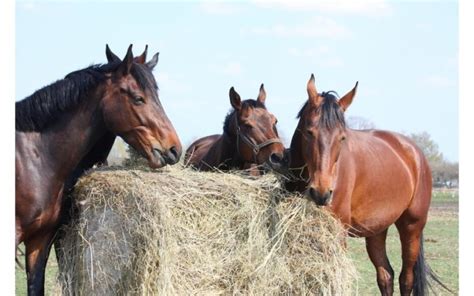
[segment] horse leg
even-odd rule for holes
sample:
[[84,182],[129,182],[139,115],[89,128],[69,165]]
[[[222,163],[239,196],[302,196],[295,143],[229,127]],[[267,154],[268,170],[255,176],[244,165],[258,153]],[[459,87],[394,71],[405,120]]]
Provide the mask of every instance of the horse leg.
[[36,235],[33,237],[25,241],[26,253],[26,266],[28,290],[28,296],[37,295],[44,295],[44,290],[45,270],[47,261],[51,247],[54,236],[54,231],[49,233]]
[[377,281],[381,294],[385,296],[389,296],[393,295],[393,284],[394,272],[391,266],[386,253],[386,243],[387,229],[381,233],[377,235],[370,237],[366,237],[366,248],[370,259],[374,266],[376,270],[377,277]]
[[396,225],[399,232],[402,250],[402,269],[399,277],[400,295],[409,295],[412,291],[415,279],[414,267],[417,261],[420,250],[420,239],[422,231],[425,222],[418,220],[416,223],[404,222],[410,219],[404,219],[402,214],[402,218],[397,221]]

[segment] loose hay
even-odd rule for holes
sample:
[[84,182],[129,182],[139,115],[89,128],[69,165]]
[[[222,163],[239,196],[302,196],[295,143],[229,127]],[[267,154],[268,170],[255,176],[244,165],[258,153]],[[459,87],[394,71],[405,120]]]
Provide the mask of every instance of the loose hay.
[[80,179],[75,190],[75,197],[81,208],[78,220],[67,230],[68,234],[62,243],[65,254],[60,279],[64,295],[239,295],[275,295],[286,294],[348,295],[353,291],[356,273],[352,262],[347,256],[340,242],[345,238],[341,225],[326,212],[297,196],[285,196],[275,176],[269,175],[255,180],[232,174],[196,172],[188,169],[169,168],[156,172],[105,169],[95,171]]

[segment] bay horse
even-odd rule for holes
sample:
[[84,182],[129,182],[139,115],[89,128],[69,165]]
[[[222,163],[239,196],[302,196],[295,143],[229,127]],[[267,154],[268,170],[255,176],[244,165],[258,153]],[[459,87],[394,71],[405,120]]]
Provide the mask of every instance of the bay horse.
[[158,59],[145,63],[133,58],[131,44],[123,61],[115,60],[103,65],[95,65],[70,73],[63,79],[41,89],[23,100],[16,103],[16,173],[16,246],[24,241],[26,252],[26,266],[28,290],[28,295],[43,295],[45,268],[51,246],[63,216],[65,198],[64,193],[69,190],[83,171],[98,162],[104,161],[112,145],[116,135],[121,137],[147,159],[150,167],[157,168],[177,163],[182,151],[181,144],[172,124],[167,117],[159,100],[157,84],[152,73]]
[[268,164],[271,168],[278,169],[284,160],[284,147],[278,135],[278,132],[276,127],[277,121],[276,117],[268,111],[265,105],[266,93],[262,83],[256,100],[251,99],[242,101],[239,94],[235,91],[234,87],[230,87],[229,94],[230,102],[232,109],[227,115],[224,122],[223,134],[219,135],[212,135],[201,138],[192,143],[185,153],[185,164],[190,165],[199,170],[206,171],[217,169],[224,170],[238,169],[240,170],[249,169],[251,175],[260,175],[263,171],[261,165]]
[[289,161],[290,179],[285,185],[288,190],[301,192],[318,205],[326,208],[334,214],[345,226],[350,236],[365,237],[368,255],[376,270],[377,282],[382,295],[393,295],[394,272],[387,257],[385,244],[388,227],[395,223],[400,236],[403,263],[399,279],[400,295],[419,295],[425,295],[427,283],[427,275],[446,288],[426,264],[423,253],[423,229],[426,222],[431,199],[432,183],[431,172],[427,161],[421,150],[407,137],[393,132],[378,130],[352,130],[345,125],[344,113],[351,104],[356,93],[357,85],[339,100],[334,92],[317,93],[313,74],[307,84],[308,99],[298,114],[299,121],[291,141]]
[[[63,254],[61,246],[61,240],[67,234],[62,231],[61,226],[68,224],[75,213],[77,209],[74,206],[72,199],[72,193],[77,180],[88,170],[94,167],[107,165],[107,158],[112,148],[116,138],[115,134],[109,131],[107,131],[94,145],[86,155],[81,159],[79,163],[66,180],[64,185],[62,207],[60,211],[60,216],[58,222],[58,229],[55,236],[54,245],[59,267],[61,270],[61,257]],[[156,53],[151,60],[146,63],[148,45],[146,45],[143,53],[139,56],[134,57],[133,62],[141,64],[146,64],[149,69],[153,70],[158,62],[159,53]],[[108,63],[116,63],[121,62],[121,59],[110,50],[108,44],[106,44],[106,55]]]

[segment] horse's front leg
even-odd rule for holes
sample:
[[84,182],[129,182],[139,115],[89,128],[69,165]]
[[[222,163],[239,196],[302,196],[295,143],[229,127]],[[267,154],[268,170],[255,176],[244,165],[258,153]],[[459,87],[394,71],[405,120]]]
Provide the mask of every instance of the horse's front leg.
[[45,270],[55,231],[53,230],[46,233],[41,232],[28,239],[24,242],[26,250],[26,268],[27,274],[28,294],[29,296],[36,295],[44,295],[44,290]]
[[377,281],[381,295],[388,296],[393,295],[394,277],[394,272],[391,266],[388,258],[386,252],[386,243],[387,229],[379,234],[371,237],[366,237],[366,247],[369,257],[373,264],[375,268],[377,277]]

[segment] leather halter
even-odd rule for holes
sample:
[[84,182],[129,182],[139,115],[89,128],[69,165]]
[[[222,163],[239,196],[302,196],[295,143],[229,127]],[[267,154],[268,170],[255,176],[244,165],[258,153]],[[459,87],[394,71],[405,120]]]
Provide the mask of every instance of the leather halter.
[[259,144],[257,144],[254,140],[243,133],[241,129],[239,123],[238,125],[237,115],[235,115],[235,121],[237,132],[237,139],[236,143],[238,155],[242,158],[239,147],[239,141],[240,139],[251,148],[253,153],[254,163],[257,163],[257,156],[261,149],[274,143],[282,143],[280,139],[278,138],[272,138],[265,141]]

